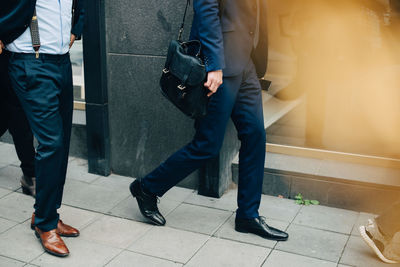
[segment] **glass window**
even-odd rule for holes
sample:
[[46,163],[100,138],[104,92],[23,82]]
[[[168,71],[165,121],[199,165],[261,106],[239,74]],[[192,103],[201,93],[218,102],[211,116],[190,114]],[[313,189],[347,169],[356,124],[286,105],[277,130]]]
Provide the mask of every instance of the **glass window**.
[[75,41],[75,42],[70,51],[73,75],[74,91],[74,108],[80,110],[85,110],[85,93],[84,76],[83,55],[83,51],[82,40]]
[[336,151],[400,159],[400,5],[399,0],[338,0],[334,1],[314,0],[299,1],[295,0],[269,0],[269,64],[266,79],[271,80],[272,84],[268,93],[264,95],[264,110],[268,143]]

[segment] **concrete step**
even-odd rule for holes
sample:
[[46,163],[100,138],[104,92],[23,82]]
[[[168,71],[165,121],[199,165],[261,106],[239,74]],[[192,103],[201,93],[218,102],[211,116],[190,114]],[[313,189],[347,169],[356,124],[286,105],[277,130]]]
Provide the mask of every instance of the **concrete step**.
[[300,104],[305,99],[301,98],[290,101],[283,101],[276,98],[272,95],[266,91],[262,91],[263,107],[264,123],[265,129],[269,128],[269,127],[288,113]]
[[[400,169],[394,168],[389,168],[360,164],[350,163],[338,160],[329,160],[295,156],[272,153],[267,153],[264,171],[263,193],[268,195],[277,196],[281,195],[286,198],[293,198],[300,192],[306,199],[316,199],[323,205],[365,212],[378,213],[384,209],[389,205],[400,198]],[[233,181],[238,183],[238,161],[236,157],[232,166]]]

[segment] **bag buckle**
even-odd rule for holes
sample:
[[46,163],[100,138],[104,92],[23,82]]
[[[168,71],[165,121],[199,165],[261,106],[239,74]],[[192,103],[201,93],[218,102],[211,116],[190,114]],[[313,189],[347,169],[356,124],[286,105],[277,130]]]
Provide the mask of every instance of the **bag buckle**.
[[164,74],[166,74],[170,72],[167,68],[165,68],[162,70]]
[[187,87],[181,84],[177,86],[178,89],[183,90]]

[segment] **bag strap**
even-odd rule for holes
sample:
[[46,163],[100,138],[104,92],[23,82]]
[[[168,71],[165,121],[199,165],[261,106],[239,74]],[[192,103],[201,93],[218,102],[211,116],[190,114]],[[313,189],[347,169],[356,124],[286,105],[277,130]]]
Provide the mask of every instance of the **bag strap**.
[[178,40],[178,41],[182,42],[182,35],[184,30],[184,26],[186,18],[188,7],[190,4],[190,0],[187,0],[187,1],[184,14],[181,26],[179,31]]
[[32,46],[36,54],[36,58],[40,57],[39,56],[39,51],[41,44],[40,42],[39,29],[36,12],[36,7],[34,10],[33,16],[31,20],[30,27],[31,38],[32,42]]

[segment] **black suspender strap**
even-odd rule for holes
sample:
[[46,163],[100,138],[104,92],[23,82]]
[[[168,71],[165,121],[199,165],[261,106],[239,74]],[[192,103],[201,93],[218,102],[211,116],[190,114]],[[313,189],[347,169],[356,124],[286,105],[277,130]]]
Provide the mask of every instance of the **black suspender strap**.
[[39,30],[36,12],[36,9],[34,9],[34,13],[30,24],[30,29],[32,44],[34,50],[36,54],[36,58],[39,58],[39,50],[41,45],[40,42]]

